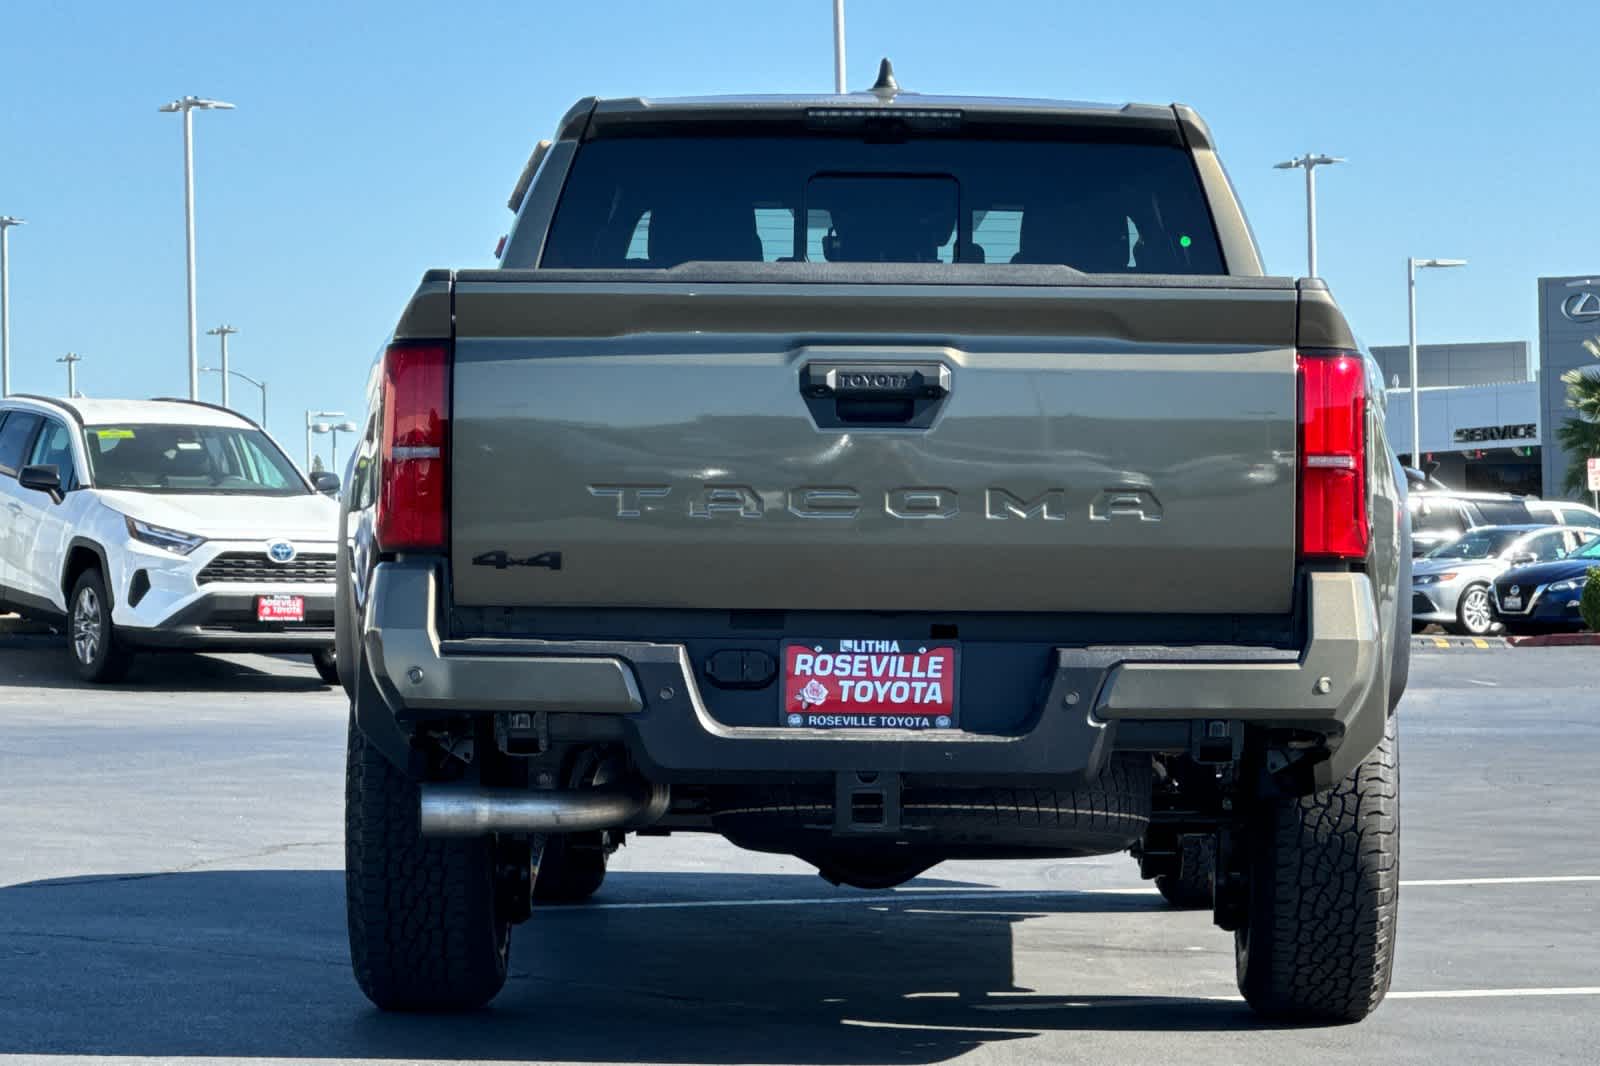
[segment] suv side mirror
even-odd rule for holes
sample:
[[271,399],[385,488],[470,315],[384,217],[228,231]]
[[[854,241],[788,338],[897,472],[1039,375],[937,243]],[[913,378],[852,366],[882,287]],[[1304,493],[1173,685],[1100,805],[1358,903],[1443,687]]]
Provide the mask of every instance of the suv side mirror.
[[23,467],[18,476],[19,484],[25,488],[49,494],[54,502],[60,503],[64,497],[59,468],[53,464],[47,465],[32,465]]
[[338,475],[329,471],[318,471],[310,474],[310,480],[314,488],[319,492],[329,495],[336,495],[340,487],[340,479]]

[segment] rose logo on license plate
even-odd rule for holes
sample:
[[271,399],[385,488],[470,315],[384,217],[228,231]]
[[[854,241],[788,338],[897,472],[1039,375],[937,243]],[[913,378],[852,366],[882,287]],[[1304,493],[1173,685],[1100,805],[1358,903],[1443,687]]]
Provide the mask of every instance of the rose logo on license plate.
[[839,639],[789,642],[784,648],[784,721],[793,728],[930,730],[956,728],[959,648],[952,642]]

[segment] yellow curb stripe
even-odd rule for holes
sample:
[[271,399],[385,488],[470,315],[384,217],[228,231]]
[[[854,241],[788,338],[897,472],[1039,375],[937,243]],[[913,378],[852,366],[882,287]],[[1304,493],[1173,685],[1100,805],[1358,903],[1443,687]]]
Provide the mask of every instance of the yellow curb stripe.
[[1478,638],[1473,638],[1473,642],[1476,648],[1485,649],[1489,647],[1489,644],[1484,639]]
[[1441,648],[1448,648],[1451,646],[1449,641],[1443,638],[1434,637],[1434,642],[1435,646]]

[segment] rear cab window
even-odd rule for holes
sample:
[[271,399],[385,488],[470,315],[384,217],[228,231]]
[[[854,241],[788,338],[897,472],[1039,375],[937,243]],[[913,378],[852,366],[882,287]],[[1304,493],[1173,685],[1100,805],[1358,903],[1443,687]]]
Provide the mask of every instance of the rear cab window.
[[706,131],[607,136],[580,144],[557,207],[539,266],[548,269],[667,269],[689,261],[1063,265],[1094,274],[1220,275],[1227,273],[1200,180],[1186,148],[1145,133],[1061,131],[1059,138],[1002,135],[918,137],[883,144],[862,136],[800,131],[777,135],[722,134]]

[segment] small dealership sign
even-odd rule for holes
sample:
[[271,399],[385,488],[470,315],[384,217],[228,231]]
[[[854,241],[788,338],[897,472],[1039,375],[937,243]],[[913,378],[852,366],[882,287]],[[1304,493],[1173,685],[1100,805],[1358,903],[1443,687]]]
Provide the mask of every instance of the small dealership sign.
[[1462,444],[1502,441],[1538,440],[1538,428],[1536,423],[1519,423],[1496,426],[1464,427],[1456,429],[1453,436],[1455,443]]

